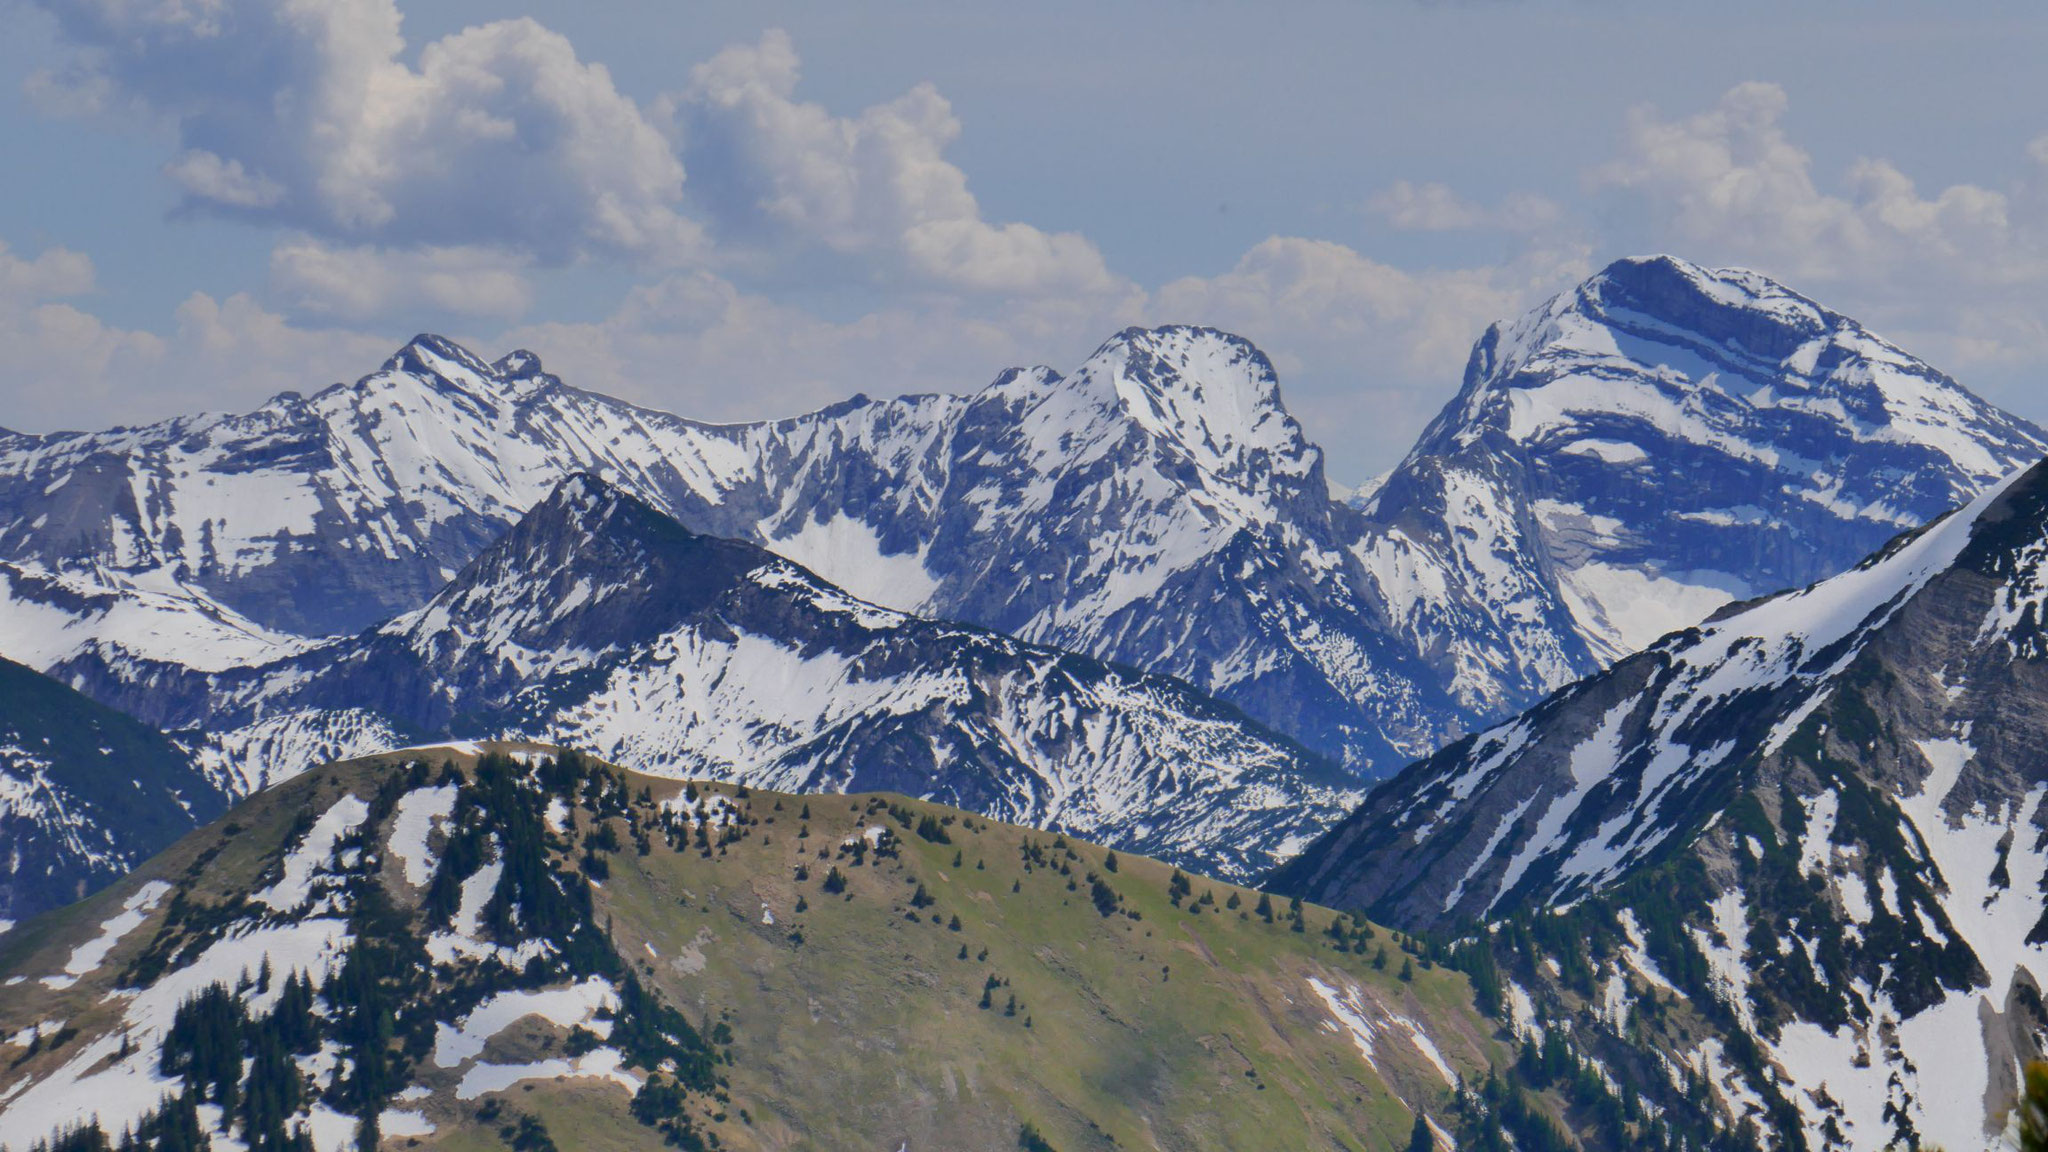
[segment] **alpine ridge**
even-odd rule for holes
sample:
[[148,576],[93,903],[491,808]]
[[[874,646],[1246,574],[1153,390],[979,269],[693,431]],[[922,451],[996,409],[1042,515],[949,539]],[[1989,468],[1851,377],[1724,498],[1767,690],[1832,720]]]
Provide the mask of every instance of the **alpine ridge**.
[[2023,1061],[2042,1057],[2041,975],[2048,974],[2048,845],[2040,803],[2048,793],[2048,646],[2041,641],[2048,560],[2048,462],[2009,477],[1959,511],[1898,539],[1851,571],[1803,589],[1732,608],[1562,691],[1519,719],[1465,739],[1378,787],[1359,811],[1280,874],[1286,889],[1410,927],[1453,931],[1484,920],[1507,968],[1519,970],[1522,1020],[1583,1009],[1603,1021],[1573,1038],[1608,1060],[1651,1058],[1703,1077],[1733,1120],[1749,1120],[1778,1147],[1877,1149],[1900,1141],[1971,1150],[1996,1145]]
[[[1354,804],[1361,793],[1348,775],[1182,684],[967,626],[933,622],[867,604],[756,545],[697,534],[602,479],[572,475],[423,607],[380,626],[264,665],[204,675],[162,666],[95,667],[97,692],[171,731],[204,727],[203,761],[244,793],[303,767],[329,747],[351,755],[455,736],[557,737],[650,772],[797,790],[897,790],[1174,859],[1219,875],[1250,876],[1273,866]],[[294,759],[276,758],[281,728],[303,742]]]
[[1467,582],[1499,623],[1480,650],[1535,672],[1525,690],[1553,688],[1701,619],[1722,605],[1840,573],[1893,535],[1966,502],[1996,479],[2048,453],[2048,435],[1978,399],[1948,377],[1845,318],[1754,272],[1706,269],[1668,257],[1619,261],[1511,325],[1495,325],[1475,345],[1461,389],[1395,471],[1360,501],[1385,534],[1381,552]]

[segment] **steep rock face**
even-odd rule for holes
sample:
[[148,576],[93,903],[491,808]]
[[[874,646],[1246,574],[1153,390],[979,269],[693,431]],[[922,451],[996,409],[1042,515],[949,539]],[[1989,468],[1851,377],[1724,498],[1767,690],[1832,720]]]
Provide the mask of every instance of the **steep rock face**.
[[1463,741],[1384,784],[1350,820],[1285,870],[1282,882],[1314,899],[1375,910],[1399,925],[1445,928],[1483,918],[1508,924],[1494,940],[1520,939],[1530,917],[1570,925],[1547,938],[1553,974],[1577,972],[1618,1045],[1654,1048],[1680,1064],[1700,1041],[1629,1026],[1630,1006],[1661,987],[1693,1005],[1732,1060],[1708,1075],[1732,1115],[1748,1114],[1789,1146],[1875,1148],[1910,1137],[1952,1148],[1990,1147],[2015,1093],[2018,1062],[2039,1055],[2048,1024],[2038,992],[2048,968],[2048,818],[2048,650],[2041,627],[2048,586],[2048,463],[2016,475],[1958,512],[1895,542],[1859,568],[1808,588],[1729,611],[1561,692],[1521,718]]
[[135,865],[224,810],[228,798],[192,762],[186,753],[160,734],[20,664],[0,658],[0,926],[79,899],[128,872]]
[[2042,431],[1985,403],[1934,369],[1841,316],[1759,275],[1659,258],[1620,261],[1514,324],[1491,328],[1474,349],[1463,387],[1395,472],[1364,503],[1405,549],[1384,551],[1472,579],[1502,619],[1509,649],[1555,687],[1559,668],[1582,674],[1703,618],[1721,604],[1811,582],[1841,571],[1894,535],[1968,500],[1994,480],[2048,452]]
[[259,667],[212,674],[140,666],[133,680],[103,668],[100,692],[171,730],[206,725],[212,764],[246,764],[280,728],[324,748],[371,751],[425,736],[552,735],[648,771],[811,790],[895,790],[1183,860],[1217,874],[1248,876],[1273,865],[1334,820],[1360,796],[1346,774],[1176,681],[1117,668],[980,629],[932,622],[866,604],[757,545],[699,535],[593,476],[571,477],[424,607],[370,631]]

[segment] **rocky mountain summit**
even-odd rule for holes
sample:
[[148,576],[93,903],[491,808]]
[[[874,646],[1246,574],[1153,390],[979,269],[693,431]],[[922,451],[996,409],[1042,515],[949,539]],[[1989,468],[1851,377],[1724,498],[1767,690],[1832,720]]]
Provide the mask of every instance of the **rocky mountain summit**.
[[1845,570],[1889,538],[1970,500],[1991,482],[2048,454],[2048,434],[1978,399],[1948,377],[1846,318],[1754,272],[1706,269],[1668,257],[1619,261],[1515,323],[1491,327],[1474,348],[1461,389],[1390,476],[1359,501],[1389,542],[1378,547],[1468,585],[1499,621],[1483,656],[1533,670],[1527,688],[1556,686],[1694,623],[1726,603],[1812,582]]

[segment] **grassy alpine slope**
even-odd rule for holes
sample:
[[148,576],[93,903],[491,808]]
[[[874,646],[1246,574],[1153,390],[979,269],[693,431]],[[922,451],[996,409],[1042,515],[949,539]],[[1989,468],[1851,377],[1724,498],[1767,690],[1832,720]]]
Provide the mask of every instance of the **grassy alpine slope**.
[[[1026,1130],[1054,1149],[1409,1148],[1419,1112],[1453,1128],[1453,1079],[1476,1084],[1513,1061],[1462,975],[1413,959],[1394,935],[1313,906],[1260,905],[1260,895],[1101,848],[895,796],[791,795],[644,777],[534,745],[369,758],[318,770],[252,798],[97,896],[0,934],[0,1145],[15,1152],[96,1116],[111,1146],[138,1125],[162,1148],[197,1147],[224,1128],[250,1148],[355,1148],[366,1135],[388,1148],[1016,1148]],[[102,1148],[90,1129],[52,1147]]]

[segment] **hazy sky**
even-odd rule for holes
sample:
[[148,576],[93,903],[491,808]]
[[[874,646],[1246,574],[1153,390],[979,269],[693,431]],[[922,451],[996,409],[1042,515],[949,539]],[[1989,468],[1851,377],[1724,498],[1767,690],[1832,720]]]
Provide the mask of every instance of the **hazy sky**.
[[238,407],[365,374],[414,331],[443,331],[492,356],[525,345],[571,382],[706,420],[785,415],[851,394],[974,389],[1012,363],[1071,367],[1122,325],[1187,320],[1239,330],[1273,355],[1290,406],[1330,454],[1332,478],[1354,483],[1388,466],[1451,393],[1475,336],[1619,256],[1655,251],[1760,269],[1872,326],[2012,410],[2048,420],[2035,368],[2048,349],[2048,19],[2037,4],[1558,4],[899,3],[723,4],[342,0],[0,0],[0,148],[9,161],[0,185],[0,425],[39,432]]

